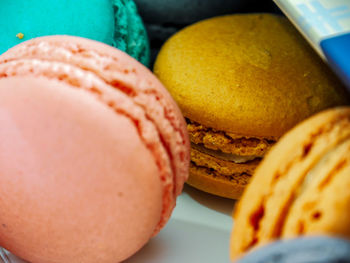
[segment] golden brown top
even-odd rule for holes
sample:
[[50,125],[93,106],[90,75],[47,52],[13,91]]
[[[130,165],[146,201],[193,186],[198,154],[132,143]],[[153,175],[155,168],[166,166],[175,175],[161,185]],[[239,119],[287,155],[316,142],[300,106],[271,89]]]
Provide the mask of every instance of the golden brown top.
[[272,136],[279,137],[287,130],[303,119],[325,108],[347,103],[343,87],[329,69],[288,21],[283,17],[267,14],[244,14],[218,17],[202,21],[186,28],[175,35],[164,45],[157,59],[154,70],[156,74],[168,89],[179,105],[184,115],[189,118],[208,127],[233,133],[251,136]]

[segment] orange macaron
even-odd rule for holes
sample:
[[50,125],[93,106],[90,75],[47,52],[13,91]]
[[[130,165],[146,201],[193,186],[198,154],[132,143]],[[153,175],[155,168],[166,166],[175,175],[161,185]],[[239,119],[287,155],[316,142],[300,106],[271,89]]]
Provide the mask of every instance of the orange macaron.
[[169,39],[162,48],[156,61],[154,71],[177,102],[186,118],[192,147],[189,184],[201,190],[220,196],[236,199],[240,197],[252,174],[262,158],[282,135],[299,122],[317,112],[333,106],[347,104],[349,100],[341,83],[286,18],[270,14],[239,14],[212,18],[199,22],[184,29]]
[[267,155],[257,169],[250,184],[244,193],[234,212],[234,225],[230,245],[232,259],[238,258],[249,251],[278,239],[288,239],[302,236],[329,235],[350,239],[350,190],[350,107],[341,107],[321,112],[301,123],[284,135]]

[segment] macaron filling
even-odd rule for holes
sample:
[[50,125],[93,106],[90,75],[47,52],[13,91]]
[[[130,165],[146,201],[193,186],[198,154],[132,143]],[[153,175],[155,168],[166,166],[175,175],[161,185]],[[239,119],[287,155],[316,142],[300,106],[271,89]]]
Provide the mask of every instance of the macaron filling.
[[191,143],[201,145],[206,148],[212,150],[217,150],[226,153],[240,156],[249,158],[253,156],[259,157],[263,157],[264,155],[272,146],[277,140],[279,138],[269,137],[260,137],[252,135],[242,135],[237,133],[233,133],[225,131],[221,131],[208,127],[203,124],[198,123],[187,118],[187,128],[189,132]]
[[191,168],[195,167],[209,169],[221,176],[225,176],[230,180],[233,176],[242,175],[251,176],[260,161],[264,155],[271,147],[275,142],[275,140],[255,137],[249,137],[212,129],[187,119],[187,127],[189,131],[191,144]]
[[243,156],[235,154],[225,153],[219,150],[214,150],[206,148],[204,145],[200,144],[191,143],[191,148],[195,149],[201,152],[201,153],[209,155],[215,157],[219,159],[233,162],[237,164],[244,163],[251,161],[255,159],[260,158],[260,156],[254,155]]
[[[194,186],[198,186],[203,181],[207,182],[198,187],[202,190],[234,199],[239,198],[265,153],[272,147],[276,140],[275,138],[265,138],[250,136],[246,136],[228,132],[213,129],[193,121],[187,118],[187,128],[189,132],[191,145],[191,153],[190,176],[187,183]],[[218,189],[212,189],[219,180],[222,188]]]

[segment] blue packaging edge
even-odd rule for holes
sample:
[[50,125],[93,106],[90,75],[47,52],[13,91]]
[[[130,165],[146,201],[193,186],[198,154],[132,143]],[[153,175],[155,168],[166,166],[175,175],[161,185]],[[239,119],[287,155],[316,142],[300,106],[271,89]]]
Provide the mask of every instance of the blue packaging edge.
[[320,43],[321,48],[328,62],[337,74],[343,81],[347,87],[350,92],[350,33],[344,34],[322,40]]

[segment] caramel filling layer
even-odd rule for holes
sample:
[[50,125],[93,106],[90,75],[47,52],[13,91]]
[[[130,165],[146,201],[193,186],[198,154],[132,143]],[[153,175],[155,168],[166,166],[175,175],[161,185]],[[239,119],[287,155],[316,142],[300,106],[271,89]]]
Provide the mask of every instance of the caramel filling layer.
[[259,156],[254,155],[242,156],[234,154],[226,153],[223,152],[219,150],[214,150],[206,148],[202,145],[193,143],[191,143],[191,147],[201,152],[217,158],[222,160],[229,161],[239,164],[241,163],[245,163],[249,161],[251,161],[257,158],[259,158]]
[[[207,150],[213,150],[213,152],[208,152],[208,154],[231,160],[240,163],[246,160],[252,160],[253,157],[263,157],[276,141],[276,138],[267,138],[247,136],[219,131],[216,130],[191,121],[192,120],[187,119],[187,127],[190,137],[191,142],[196,145],[200,145],[206,149],[201,152],[207,152]],[[237,156],[243,157],[247,157],[247,159],[241,159]]]

